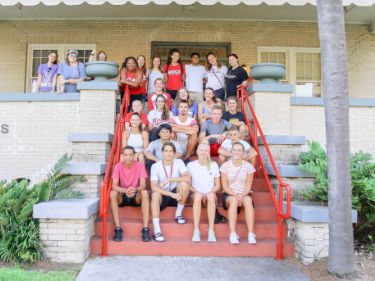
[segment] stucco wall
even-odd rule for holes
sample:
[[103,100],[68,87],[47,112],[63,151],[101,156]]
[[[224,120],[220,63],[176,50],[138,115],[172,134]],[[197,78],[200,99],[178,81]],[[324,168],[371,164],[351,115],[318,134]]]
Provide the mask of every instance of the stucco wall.
[[[0,74],[3,79],[0,80],[0,92],[9,91],[24,91],[25,87],[26,59],[28,44],[88,44],[95,43],[98,50],[104,49],[112,60],[120,62],[127,56],[143,54],[149,58],[151,53],[151,41],[211,42],[232,42],[232,50],[239,55],[241,62],[248,65],[257,62],[257,47],[264,46],[307,47],[315,48],[319,47],[316,23],[239,21],[171,20],[151,20],[111,21],[102,21],[0,21]],[[375,86],[375,36],[370,34],[366,25],[347,25],[347,43],[348,51],[350,96],[355,97],[373,97]]]

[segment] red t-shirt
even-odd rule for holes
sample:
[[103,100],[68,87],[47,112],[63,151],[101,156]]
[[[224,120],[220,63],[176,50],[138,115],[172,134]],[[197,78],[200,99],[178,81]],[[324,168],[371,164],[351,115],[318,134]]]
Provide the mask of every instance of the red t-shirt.
[[[135,81],[137,77],[138,72],[137,71],[133,72],[128,71],[129,70],[124,70],[121,70],[120,76],[121,80]],[[130,86],[130,94],[134,95],[138,95],[143,93],[142,90],[142,85],[139,86],[134,88]],[[122,90],[125,90],[125,84],[122,84],[121,86]]]
[[126,167],[123,161],[122,161],[115,165],[112,175],[112,179],[115,180],[119,180],[119,185],[121,188],[138,187],[140,183],[140,178],[148,178],[147,173],[145,167],[142,163],[135,161],[134,161],[132,166],[129,168]]
[[[149,125],[148,118],[147,120],[147,115],[143,113],[140,113],[140,116],[143,124],[147,126]],[[130,122],[130,119],[134,112],[129,112],[125,117],[125,123]]]
[[167,70],[167,65],[164,65],[163,70],[164,73],[167,73],[167,77],[166,89],[171,90],[178,90],[183,87],[183,81],[182,76],[185,72],[186,73],[185,67],[186,66],[182,65],[182,70],[180,64],[178,64],[174,66],[173,65],[169,65],[168,69],[168,73]]
[[142,76],[142,82],[141,86],[142,94],[146,94],[147,92],[146,88],[147,82],[147,78],[146,73],[144,73],[141,67],[139,69],[141,70],[143,75]]
[[[148,98],[148,110],[150,111],[154,109],[155,109],[156,103],[156,99],[158,95],[154,92]],[[169,93],[162,93],[162,95],[166,98],[167,102],[167,104],[170,111],[172,107],[172,101],[171,97]]]

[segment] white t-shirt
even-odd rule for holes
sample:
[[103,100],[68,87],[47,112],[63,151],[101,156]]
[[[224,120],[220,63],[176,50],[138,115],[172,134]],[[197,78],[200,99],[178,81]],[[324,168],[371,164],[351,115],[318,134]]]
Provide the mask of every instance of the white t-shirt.
[[[221,147],[223,148],[229,152],[231,152],[232,148],[232,141],[230,139],[226,139],[222,142]],[[242,144],[244,147],[244,151],[247,152],[251,148],[249,144],[246,142],[242,140],[237,141]],[[228,158],[231,159],[231,157]]]
[[[195,119],[191,117],[187,117],[186,121],[184,122],[182,122],[179,118],[179,116],[173,116],[175,117],[171,117],[170,122],[171,125],[178,125],[182,126],[191,127],[198,124],[196,120]],[[188,135],[184,133],[177,133],[177,138],[178,142],[186,142],[188,138]]]
[[[174,178],[181,177],[184,172],[188,171],[184,163],[181,159],[174,159],[173,161],[173,165],[163,167],[163,162],[159,161],[151,166],[151,173],[150,180],[152,181],[156,181],[158,184],[164,181],[168,178]],[[177,183],[173,182],[172,182],[165,186],[161,188],[163,188],[169,191],[171,191],[175,188],[177,187]]]
[[155,127],[156,127],[163,123],[168,123],[170,118],[174,115],[173,114],[170,110],[169,112],[169,116],[168,120],[164,120],[161,118],[162,114],[162,112],[161,112],[156,109],[154,109],[148,113],[147,118],[150,124],[151,124]]
[[186,73],[186,77],[185,81],[186,83],[186,87],[188,91],[202,93],[203,91],[203,80],[206,76],[206,72],[205,68],[201,65],[195,65],[189,64],[191,65],[185,65]]
[[[207,88],[211,88],[215,90],[217,90],[223,88],[225,84],[225,76],[228,70],[226,66],[222,65],[221,68],[217,68],[217,66],[212,66],[211,70],[210,71],[206,71],[207,82],[206,85]],[[215,75],[216,73],[216,77]]]
[[220,176],[220,174],[218,165],[215,161],[210,163],[210,168],[206,167],[208,166],[203,166],[199,164],[198,160],[196,160],[189,163],[188,162],[187,168],[192,178],[192,187],[198,191],[205,194],[209,192],[214,188],[215,184],[215,178],[221,177]]

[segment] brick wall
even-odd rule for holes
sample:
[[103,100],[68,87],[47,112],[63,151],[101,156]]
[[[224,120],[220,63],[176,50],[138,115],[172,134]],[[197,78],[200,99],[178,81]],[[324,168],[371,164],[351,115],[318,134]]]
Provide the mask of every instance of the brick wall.
[[[319,47],[316,23],[278,22],[232,21],[172,20],[143,20],[115,21],[28,21],[0,22],[0,74],[4,79],[0,80],[0,91],[24,91],[27,45],[31,44],[96,43],[98,50],[104,49],[113,61],[121,62],[125,56],[143,54],[150,58],[152,40],[153,41],[232,42],[232,50],[240,55],[241,63],[249,65],[257,61],[257,46]],[[366,25],[347,25],[347,33],[350,95],[354,97],[373,97],[375,64],[375,36],[369,33]]]
[[64,153],[72,151],[72,145],[68,140],[68,134],[72,132],[77,132],[79,123],[79,101],[68,101],[48,102],[0,102],[0,117],[1,123],[9,125],[9,134],[0,134],[0,179],[9,179],[21,177],[26,177],[34,181],[38,181],[43,180],[53,165]]

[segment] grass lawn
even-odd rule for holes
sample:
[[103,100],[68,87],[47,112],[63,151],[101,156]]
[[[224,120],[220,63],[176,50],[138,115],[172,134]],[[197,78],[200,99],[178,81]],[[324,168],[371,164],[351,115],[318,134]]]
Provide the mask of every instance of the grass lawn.
[[30,271],[19,268],[9,268],[3,267],[5,268],[0,268],[0,281],[75,281],[78,271],[50,271],[48,272]]

